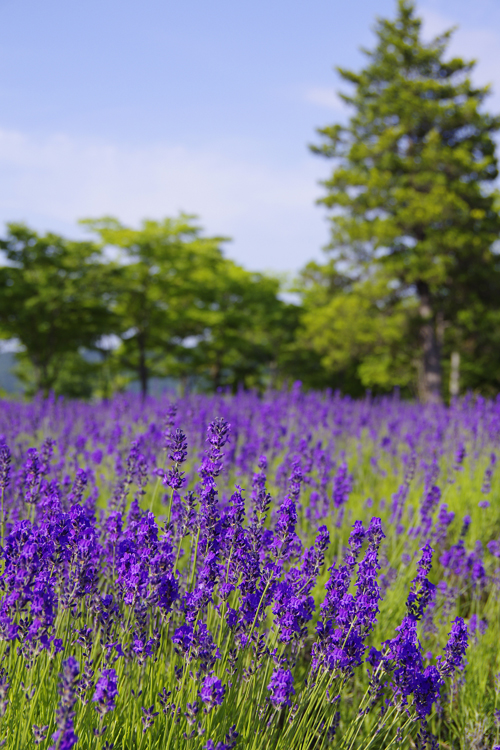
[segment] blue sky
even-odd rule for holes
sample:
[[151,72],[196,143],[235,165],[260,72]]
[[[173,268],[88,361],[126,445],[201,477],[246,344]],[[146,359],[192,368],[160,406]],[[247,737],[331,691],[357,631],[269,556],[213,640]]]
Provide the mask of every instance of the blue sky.
[[[328,174],[332,164],[308,153],[307,144],[315,140],[315,128],[345,118],[345,112],[335,94],[338,84],[333,65],[358,68],[364,63],[359,46],[373,47],[374,16],[393,17],[396,0],[133,0],[87,0],[83,3],[53,0],[0,0],[0,222],[23,220],[40,230],[52,229],[75,237],[83,232],[76,225],[77,218],[110,214],[134,225],[143,217],[159,218],[182,211],[197,214],[207,233],[232,236],[225,252],[249,268],[294,272],[312,258],[320,258],[328,236],[324,210],[313,203],[322,194],[317,182]],[[478,83],[492,82],[494,91],[488,105],[491,111],[500,111],[500,0],[427,0],[417,6],[427,37],[458,23],[450,51],[479,61],[475,78]]]

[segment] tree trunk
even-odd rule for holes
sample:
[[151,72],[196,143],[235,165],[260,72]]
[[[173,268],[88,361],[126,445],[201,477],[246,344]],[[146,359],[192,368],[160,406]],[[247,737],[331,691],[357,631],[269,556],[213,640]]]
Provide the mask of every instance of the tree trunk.
[[419,309],[421,320],[422,359],[421,380],[419,390],[421,398],[425,403],[441,403],[442,382],[441,361],[441,346],[431,304],[431,298],[427,282],[417,282],[417,290],[420,302]]
[[221,369],[218,361],[212,366],[212,375],[214,391],[217,391],[221,384]]
[[148,386],[149,374],[146,359],[146,354],[145,337],[143,333],[139,333],[137,338],[139,351],[139,357],[138,372],[142,399],[145,399],[148,393]]
[[36,392],[39,393],[41,392],[46,399],[50,393],[49,380],[48,367],[46,361],[44,361],[39,364],[37,368],[36,381]]
[[455,398],[459,396],[460,365],[460,354],[456,351],[451,352],[450,365],[450,381],[449,386],[450,398]]
[[101,356],[101,365],[99,375],[100,373],[102,396],[101,396],[103,400],[108,400],[110,396],[110,388],[109,365],[109,351],[102,349],[98,349]]

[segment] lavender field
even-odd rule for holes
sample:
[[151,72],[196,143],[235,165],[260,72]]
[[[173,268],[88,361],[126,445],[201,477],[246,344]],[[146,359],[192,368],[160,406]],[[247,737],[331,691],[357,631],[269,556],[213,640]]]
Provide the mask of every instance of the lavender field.
[[2,402],[0,416],[1,563],[0,640],[0,741],[5,748],[201,749],[212,750],[281,748],[288,750],[423,748],[490,749],[500,744],[500,490],[496,462],[500,440],[500,402],[468,397],[448,407],[405,403],[396,398],[356,401],[331,394],[303,393],[297,385],[289,393],[193,395],[174,401],[120,396],[109,402],[91,404],[51,399],[26,403]]

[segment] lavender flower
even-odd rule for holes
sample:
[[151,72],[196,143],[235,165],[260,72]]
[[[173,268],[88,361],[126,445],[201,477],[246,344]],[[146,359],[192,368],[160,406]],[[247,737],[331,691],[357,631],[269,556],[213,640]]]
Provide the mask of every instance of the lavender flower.
[[185,462],[187,455],[187,440],[183,430],[177,429],[174,434],[170,437],[169,441],[168,456],[174,462],[174,466],[166,472],[163,478],[163,484],[175,490],[180,489],[184,483],[184,472],[179,470],[179,465]]
[[332,497],[335,508],[339,509],[346,503],[350,492],[351,492],[353,479],[351,474],[348,471],[348,467],[346,462],[343,462],[339,467],[333,481]]
[[438,546],[445,541],[448,529],[455,516],[454,512],[449,512],[447,504],[442,504],[439,509],[438,517],[436,522],[433,536],[435,545]]
[[3,717],[6,713],[9,702],[9,698],[8,696],[10,688],[10,683],[8,679],[7,674],[4,668],[0,668],[0,717]]
[[0,444],[0,513],[0,545],[3,545],[4,541],[5,517],[6,516],[4,498],[6,490],[10,482],[10,468],[11,456],[9,448],[4,444]]
[[465,662],[465,656],[468,645],[468,635],[467,628],[463,619],[458,617],[453,622],[448,642],[445,648],[444,656],[438,658],[438,667],[439,671],[442,676],[451,676],[455,671],[463,669]]
[[95,705],[96,710],[100,714],[101,718],[107,713],[115,709],[115,702],[118,695],[116,670],[112,669],[104,669],[101,674],[96,683],[94,695],[92,699]]
[[[490,458],[490,462],[487,468],[486,468],[481,489],[482,494],[489,494],[491,490],[491,482],[494,470],[496,464],[497,458],[495,453],[491,453]],[[480,507],[483,507],[480,503]]]
[[425,496],[420,509],[422,528],[421,530],[423,538],[425,539],[429,536],[432,526],[432,515],[441,498],[441,491],[439,487],[433,484],[427,492]]
[[271,694],[270,697],[270,701],[275,708],[280,708],[291,705],[291,696],[295,694],[295,690],[293,686],[293,676],[290,670],[277,668],[273,673],[271,681],[267,687]]
[[154,713],[154,705],[152,705],[148,708],[142,706],[141,709],[144,715],[141,718],[143,726],[143,733],[146,733],[150,727],[154,724],[155,717],[160,713],[158,711]]
[[210,446],[201,467],[200,472],[205,482],[212,486],[215,478],[219,475],[222,470],[222,449],[229,439],[230,430],[230,426],[223,418],[219,418],[211,422],[207,431],[207,441]]
[[297,516],[296,505],[293,497],[286,496],[278,511],[278,521],[276,525],[275,536],[275,545],[278,558],[285,558],[296,536],[295,531],[297,520]]
[[213,672],[205,677],[200,693],[201,700],[205,703],[207,712],[209,712],[213,707],[222,705],[225,693],[225,687]]
[[213,740],[209,739],[207,743],[204,746],[204,750],[232,750],[235,746],[237,741],[238,733],[234,724],[230,729],[228,733],[225,737],[225,742],[218,741],[216,745]]
[[9,485],[10,481],[10,472],[11,454],[8,446],[4,444],[0,444],[0,492],[4,492]]
[[464,443],[460,442],[455,453],[454,468],[457,471],[462,469],[463,462],[467,455],[466,449]]
[[291,498],[293,498],[296,503],[298,501],[300,494],[301,487],[303,480],[303,474],[301,469],[300,460],[295,459],[292,465],[292,471],[291,475],[289,479],[289,494]]
[[178,646],[180,653],[189,660],[194,659],[199,659],[204,669],[207,670],[211,668],[216,660],[220,658],[220,653],[214,641],[211,633],[204,622],[198,622],[194,628],[191,624],[186,624],[177,628],[172,639],[173,643]]
[[27,453],[27,458],[24,465],[24,499],[26,503],[33,504],[37,502],[39,495],[40,466],[38,454],[35,448],[30,448]]
[[432,566],[433,548],[427,543],[422,549],[422,555],[418,565],[417,574],[416,578],[412,581],[411,589],[407,601],[407,605],[408,615],[415,620],[421,619],[429,602],[434,595],[435,587],[427,578]]
[[78,739],[74,731],[73,723],[75,714],[74,708],[77,698],[77,694],[76,690],[79,672],[79,667],[78,663],[74,657],[70,657],[62,662],[62,671],[60,676],[59,703],[56,713],[56,720],[57,730],[52,736],[54,743],[49,750],[70,750],[77,743]]
[[33,737],[35,745],[38,745],[44,742],[47,736],[48,725],[42,726],[33,725],[32,728],[33,733]]

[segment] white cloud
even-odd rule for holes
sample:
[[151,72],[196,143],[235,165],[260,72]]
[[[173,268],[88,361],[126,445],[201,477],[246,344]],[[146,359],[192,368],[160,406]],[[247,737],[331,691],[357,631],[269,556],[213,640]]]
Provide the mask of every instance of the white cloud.
[[73,225],[77,218],[110,214],[134,224],[144,217],[158,218],[184,211],[198,214],[207,232],[235,237],[227,252],[251,268],[297,269],[314,255],[318,256],[320,247],[327,239],[321,211],[313,205],[321,190],[317,184],[323,164],[306,156],[289,167],[273,167],[251,158],[234,157],[220,148],[212,151],[160,144],[138,147],[75,138],[62,134],[39,138],[17,132],[0,130],[0,220],[26,220],[40,228],[61,231],[61,225]]
[[330,88],[317,86],[306,89],[305,96],[305,100],[311,103],[334,111],[343,113],[347,110],[347,106],[344,101],[340,98],[337,92]]

